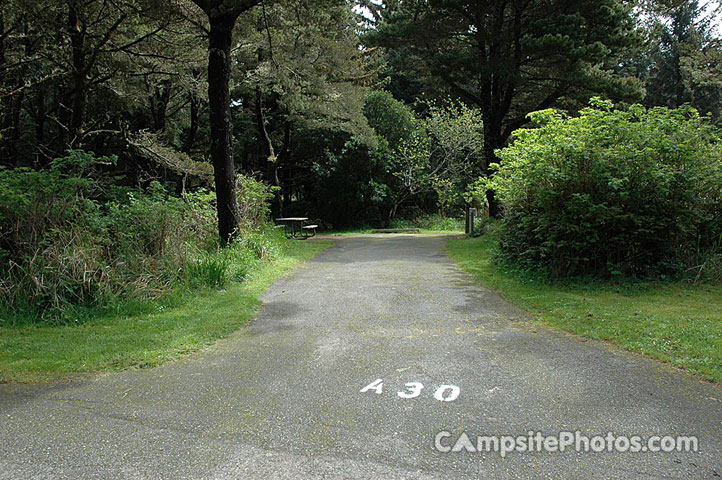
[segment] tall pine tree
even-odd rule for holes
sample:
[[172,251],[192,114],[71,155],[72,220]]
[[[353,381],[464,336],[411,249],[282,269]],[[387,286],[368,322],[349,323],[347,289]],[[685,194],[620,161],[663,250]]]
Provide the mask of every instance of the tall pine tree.
[[674,108],[688,102],[704,114],[709,113],[715,121],[721,121],[720,115],[722,108],[722,51],[720,40],[715,38],[712,26],[713,16],[705,16],[703,9],[696,0],[692,0],[665,10],[658,17],[652,29],[657,35],[649,53],[649,66],[647,71],[642,73],[647,74],[645,105],[650,106],[660,105]]
[[[504,145],[513,131],[523,125],[529,112],[557,105],[563,99],[577,102],[587,100],[591,94],[604,93],[613,98],[638,99],[640,91],[636,80],[613,74],[624,51],[638,41],[630,8],[626,2],[615,0],[584,0],[573,2],[558,0],[497,0],[482,2],[463,0],[406,0],[386,13],[376,29],[372,29],[365,37],[366,44],[383,46],[397,54],[393,57],[405,59],[403,68],[447,88],[453,94],[481,110],[484,123],[484,151],[486,163],[484,174],[488,173],[488,164],[497,161],[494,151]],[[493,214],[494,202],[490,199]]]

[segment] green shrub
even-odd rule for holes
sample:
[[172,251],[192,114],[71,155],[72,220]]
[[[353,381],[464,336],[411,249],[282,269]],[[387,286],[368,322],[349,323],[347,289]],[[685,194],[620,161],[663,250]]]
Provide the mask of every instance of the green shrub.
[[238,241],[242,247],[247,248],[254,255],[256,259],[263,260],[273,260],[279,257],[281,252],[281,247],[283,240],[279,237],[274,237],[274,231],[270,230],[265,232],[255,232],[242,235]]
[[568,118],[555,110],[545,110],[529,115],[539,128],[518,130],[510,146],[498,152],[502,162],[492,183],[503,206],[504,220],[501,230],[501,250],[504,258],[530,266],[544,268],[554,277],[585,275],[589,274],[607,276],[621,275],[644,276],[677,273],[701,268],[699,259],[718,248],[722,228],[722,152],[719,135],[693,108],[685,107],[672,110],[660,107],[647,110],[637,104],[625,110],[615,109],[611,103],[593,99],[593,107],[582,110],[578,118]]
[[464,231],[464,222],[463,218],[454,218],[439,214],[432,214],[419,218],[416,222],[419,228],[435,231]]
[[206,253],[196,260],[188,262],[184,267],[185,279],[189,286],[196,287],[200,286],[203,287],[222,288],[226,286],[230,278],[229,270],[230,264],[228,257],[219,252],[212,254]]
[[388,216],[388,211],[391,207],[390,200],[391,190],[385,179],[387,146],[375,149],[356,140],[349,140],[339,153],[327,152],[326,158],[315,163],[314,170],[316,181],[313,191],[316,205],[314,213],[336,229],[362,224],[382,225]]
[[114,157],[97,158],[84,152],[71,151],[68,156],[53,161],[47,170],[35,171],[26,168],[8,169],[0,167],[0,284],[1,302],[31,309],[61,308],[65,303],[86,304],[110,293],[101,283],[107,275],[107,266],[103,258],[104,248],[93,240],[97,237],[104,238],[106,231],[106,222],[99,203],[92,198],[103,189],[99,181],[89,177],[98,165],[115,162]]
[[241,227],[245,230],[263,227],[268,221],[270,217],[270,203],[274,197],[278,187],[269,187],[263,183],[245,175],[238,175],[236,183]]
[[91,231],[102,231],[104,225],[101,219],[98,202],[93,201],[93,196],[97,194],[101,187],[98,181],[85,175],[97,164],[114,162],[116,158],[106,157],[96,159],[91,155],[84,152],[70,151],[69,156],[54,160],[48,169],[43,171],[34,171],[27,168],[8,169],[0,165],[0,248],[5,256],[11,256],[16,259],[29,253],[50,232],[66,230],[78,222],[83,222]]
[[386,140],[390,148],[394,149],[402,142],[409,139],[413,131],[417,128],[416,121],[413,112],[407,105],[400,101],[395,99],[390,92],[382,90],[375,90],[368,93],[365,100],[364,110],[364,114],[368,121],[369,125],[373,128],[377,135]]
[[76,307],[96,308],[127,300],[144,301],[166,295],[178,284],[194,287],[223,288],[230,281],[242,281],[260,262],[274,259],[279,255],[283,239],[270,233],[253,233],[267,222],[269,193],[263,184],[247,177],[239,177],[239,198],[242,202],[241,221],[243,231],[232,247],[221,249],[218,242],[215,193],[203,191],[187,194],[180,198],[169,194],[161,184],[153,182],[145,190],[131,190],[104,180],[97,167],[114,162],[114,158],[96,158],[90,153],[73,151],[66,157],[53,161],[47,170],[0,169],[0,323],[13,323],[19,317],[58,323],[66,322],[75,315]]
[[254,252],[251,249],[239,242],[237,242],[226,249],[232,260],[229,264],[229,278],[231,281],[238,282],[245,280],[247,277],[261,262]]
[[389,227],[393,229],[406,229],[419,228],[414,220],[402,218],[393,218],[389,223]]

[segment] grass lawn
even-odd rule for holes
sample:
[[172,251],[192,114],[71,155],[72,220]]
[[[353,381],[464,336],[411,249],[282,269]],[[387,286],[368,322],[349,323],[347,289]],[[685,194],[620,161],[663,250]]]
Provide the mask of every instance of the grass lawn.
[[253,316],[260,305],[259,297],[277,277],[288,272],[327,247],[331,243],[291,242],[283,258],[258,268],[244,283],[233,283],[226,290],[220,291],[210,289],[176,294],[170,306],[158,305],[152,313],[129,315],[105,315],[79,325],[57,326],[33,326],[0,328],[0,382],[39,382],[77,375],[126,369],[151,367],[199,349],[213,341],[228,335]]
[[[337,236],[342,237],[366,234],[372,234],[375,229],[367,228],[369,229],[345,230],[332,230],[319,233],[319,235],[326,236]],[[417,228],[418,232],[413,232],[387,233],[390,235],[402,234],[409,235],[438,234],[444,234],[455,233],[462,234],[464,233],[463,229],[450,229],[446,230],[442,229],[433,229]]]
[[640,283],[629,285],[597,284],[556,284],[507,271],[492,261],[496,241],[492,234],[488,234],[479,238],[449,240],[447,247],[448,254],[480,283],[497,291],[506,299],[528,311],[542,323],[586,337],[609,341],[631,351],[638,352],[688,370],[708,380],[722,383],[722,285],[694,285],[686,283]]
[[364,227],[362,228],[358,228],[331,230],[320,232],[319,231],[319,235],[334,236],[350,236],[362,234],[368,234],[372,232],[373,228],[369,227]]
[[418,217],[412,220],[398,218],[391,221],[389,225],[385,226],[371,227],[367,226],[355,228],[334,230],[323,232],[324,235],[341,236],[347,236],[372,233],[376,229],[418,229],[418,233],[422,234],[431,233],[463,233],[465,228],[463,218],[449,218],[436,214],[432,214]]

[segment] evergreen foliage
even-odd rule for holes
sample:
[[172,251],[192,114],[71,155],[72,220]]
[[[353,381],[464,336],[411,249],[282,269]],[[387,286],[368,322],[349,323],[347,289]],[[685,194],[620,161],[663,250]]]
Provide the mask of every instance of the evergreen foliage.
[[479,109],[482,116],[485,163],[476,174],[486,174],[488,164],[496,161],[494,151],[504,145],[513,131],[526,123],[526,115],[530,112],[558,105],[572,106],[582,98],[586,100],[591,94],[602,93],[620,99],[639,99],[639,84],[633,78],[613,74],[619,62],[638,41],[629,4],[615,0],[563,1],[498,1],[482,2],[458,0],[412,0],[398,3],[364,39],[367,44],[384,46],[398,54],[390,59],[402,59],[395,67],[413,77],[422,78]]

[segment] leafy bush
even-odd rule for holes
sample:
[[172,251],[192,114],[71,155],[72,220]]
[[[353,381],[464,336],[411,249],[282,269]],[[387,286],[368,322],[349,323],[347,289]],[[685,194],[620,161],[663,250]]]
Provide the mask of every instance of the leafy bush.
[[626,109],[615,109],[611,103],[593,99],[593,107],[582,110],[578,118],[568,118],[558,111],[546,110],[529,115],[540,128],[517,130],[512,145],[498,152],[502,162],[492,183],[504,209],[504,222],[501,231],[501,249],[505,258],[535,267],[544,267],[554,277],[592,274],[606,276],[622,275],[643,276],[676,273],[689,269],[703,269],[701,261],[719,248],[722,231],[722,152],[719,135],[693,108],[685,107],[672,110],[660,107],[647,110],[637,104]]
[[464,208],[464,192],[468,184],[469,172],[480,171],[483,145],[483,128],[481,115],[478,111],[460,102],[449,100],[443,104],[427,101],[420,103],[426,111],[426,116],[417,121],[416,129],[393,150],[388,166],[391,173],[397,179],[393,184],[393,205],[390,217],[393,218],[401,205],[412,199],[418,202],[423,195],[430,192],[435,193],[437,205],[441,214],[446,216]]
[[26,168],[10,169],[0,166],[0,248],[3,256],[17,257],[28,253],[31,246],[37,245],[49,232],[63,230],[72,226],[74,222],[81,220],[94,230],[104,226],[96,221],[98,216],[98,205],[90,199],[100,188],[99,182],[86,176],[86,172],[91,170],[96,164],[115,162],[115,158],[107,157],[96,159],[91,155],[81,152],[71,151],[68,157],[58,159],[51,163],[50,168],[44,171],[34,171]]
[[314,164],[314,184],[308,196],[310,201],[309,210],[336,228],[365,225],[386,226],[395,216],[414,218],[419,210],[421,214],[439,210],[443,216],[453,216],[465,207],[463,193],[468,183],[470,171],[481,171],[483,132],[480,113],[460,102],[449,100],[441,103],[425,100],[415,106],[424,113],[417,118],[410,107],[397,100],[388,92],[377,91],[367,94],[364,113],[374,132],[373,139],[363,136],[352,137],[343,143],[343,148],[328,148],[324,158],[317,158]]
[[25,168],[13,169],[0,168],[0,291],[4,302],[31,307],[59,307],[62,302],[84,303],[105,293],[98,283],[106,276],[106,265],[102,258],[104,248],[92,240],[96,237],[102,237],[106,227],[99,204],[92,197],[102,189],[100,182],[88,176],[99,164],[115,162],[114,157],[97,158],[83,152],[70,151],[68,156],[54,161],[46,171],[34,171]]
[[387,212],[390,207],[390,187],[385,182],[385,156],[386,148],[372,149],[357,140],[349,140],[338,154],[328,153],[323,162],[317,162],[314,167],[317,178],[313,196],[317,199],[316,214],[335,228],[340,228],[366,223],[377,225],[382,224],[388,216]]
[[379,137],[385,139],[391,149],[395,148],[402,142],[407,140],[411,137],[412,133],[417,127],[416,120],[412,111],[409,107],[402,102],[396,100],[390,92],[382,90],[376,90],[367,94],[364,109],[364,113],[370,125]]
[[115,161],[113,157],[96,158],[87,152],[73,151],[66,157],[53,161],[47,170],[0,169],[0,311],[6,313],[0,323],[17,314],[53,322],[64,322],[75,307],[99,307],[124,299],[146,300],[169,293],[178,283],[193,287],[223,288],[229,281],[240,281],[260,262],[274,259],[280,251],[279,240],[266,233],[251,233],[267,222],[269,193],[264,185],[248,177],[239,177],[239,196],[242,204],[241,223],[244,229],[239,238],[231,247],[222,249],[218,243],[215,193],[203,191],[187,194],[181,198],[170,195],[160,183],[153,182],[143,191],[119,187],[102,180],[98,167]]
[[278,187],[268,187],[263,183],[245,175],[238,175],[236,180],[237,196],[239,207],[240,222],[243,229],[248,229],[259,228],[265,225],[270,217],[270,203],[274,197]]
[[259,260],[273,260],[279,257],[282,243],[281,237],[274,238],[273,234],[278,233],[273,230],[265,232],[254,232],[243,235],[237,242],[254,254],[255,258]]

